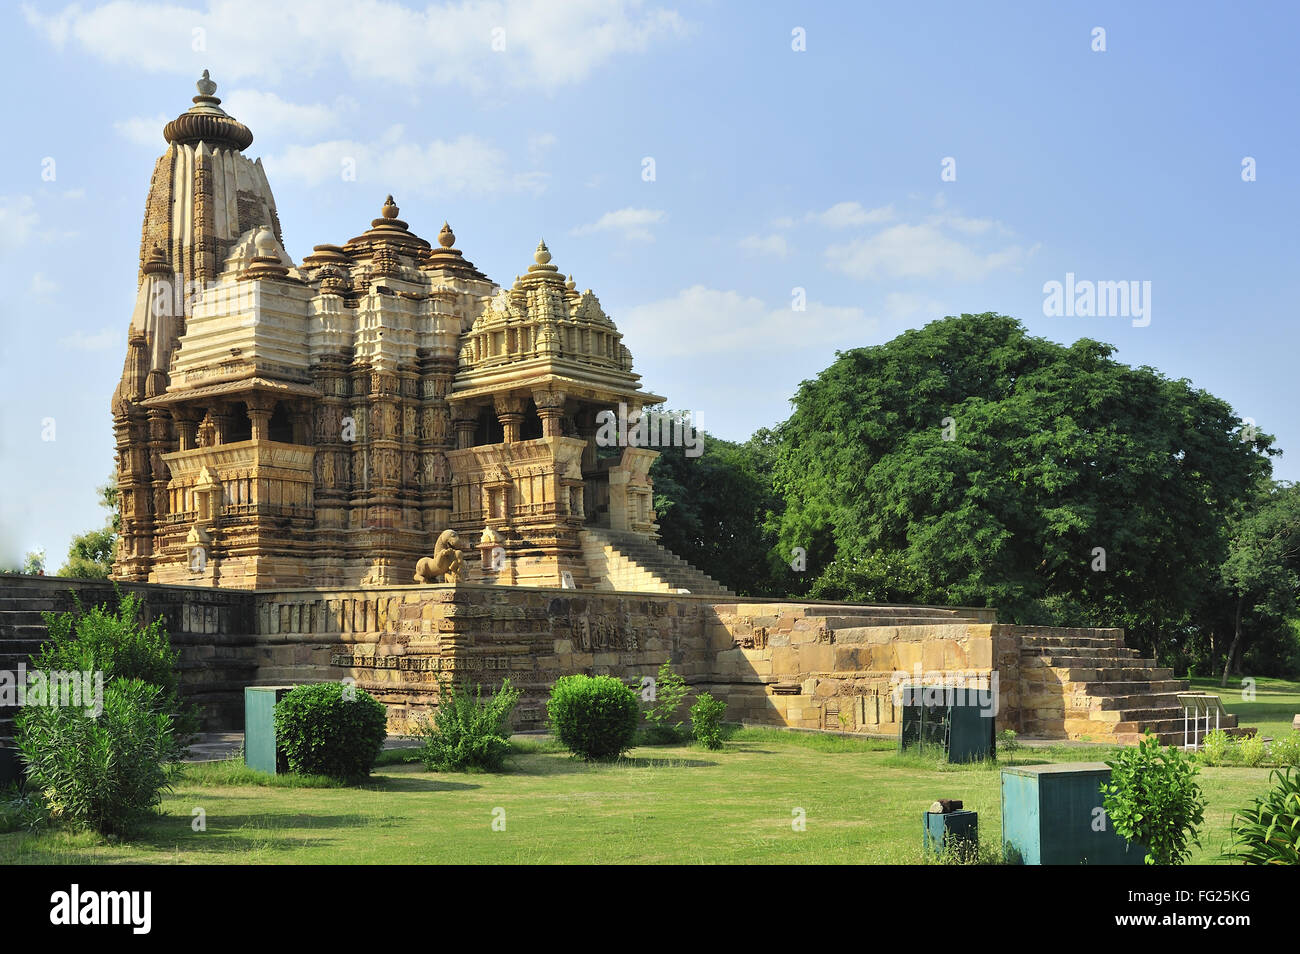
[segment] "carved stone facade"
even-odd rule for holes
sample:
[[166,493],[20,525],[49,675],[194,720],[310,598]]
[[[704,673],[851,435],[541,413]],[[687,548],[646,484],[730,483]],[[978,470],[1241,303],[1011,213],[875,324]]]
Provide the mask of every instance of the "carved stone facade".
[[526,272],[508,290],[497,286],[465,259],[445,223],[435,245],[413,234],[390,196],[368,230],[341,245],[322,244],[296,265],[285,252],[272,192],[260,165],[244,156],[253,134],[223,111],[205,72],[194,107],[166,126],[167,151],[155,167],[144,218],[138,291],[123,375],[112,402],[123,506],[115,579],[244,587],[387,585],[406,582],[443,530],[456,529],[478,582],[585,587],[601,584],[584,561],[581,533],[592,526],[656,537],[648,469],[657,452],[640,448],[597,449],[597,413],[626,405],[634,416],[663,398],[642,391],[621,335],[594,295],[560,274],[543,242]]

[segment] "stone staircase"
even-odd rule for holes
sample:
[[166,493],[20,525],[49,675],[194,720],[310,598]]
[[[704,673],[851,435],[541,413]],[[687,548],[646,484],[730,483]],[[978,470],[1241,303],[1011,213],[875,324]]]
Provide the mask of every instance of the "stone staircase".
[[[1184,737],[1184,713],[1177,694],[1189,691],[1189,683],[1124,644],[1122,629],[1096,629],[1092,630],[1055,630],[1053,635],[1035,634],[1029,629],[1020,638],[1022,734],[1029,737],[1082,739],[1120,744],[1137,743],[1148,730],[1164,744],[1182,744]],[[1255,729],[1238,727],[1236,716],[1224,715],[1219,727],[1233,735],[1252,735]]]
[[[9,575],[0,576],[0,671],[12,673],[15,680],[20,665],[30,666],[30,658],[46,637],[47,629],[42,616],[42,612],[67,611],[72,605],[70,594],[53,595],[45,588],[35,588]],[[12,737],[15,709],[0,705],[0,740]]]
[[597,590],[671,593],[686,589],[693,595],[732,596],[732,592],[709,576],[647,537],[639,534],[588,526],[580,535],[584,558]]

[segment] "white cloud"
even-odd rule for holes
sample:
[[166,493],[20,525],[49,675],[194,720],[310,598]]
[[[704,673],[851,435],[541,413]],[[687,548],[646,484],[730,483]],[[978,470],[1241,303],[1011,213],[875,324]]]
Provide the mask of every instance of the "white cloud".
[[765,235],[767,236],[753,235],[747,236],[738,242],[738,247],[742,250],[752,254],[785,259],[789,253],[789,248],[785,237],[777,234]]
[[1028,255],[1023,248],[1012,246],[994,251],[981,251],[946,233],[940,225],[928,223],[919,225],[897,224],[872,235],[828,247],[825,253],[828,266],[852,278],[861,279],[897,278],[902,279],[922,279],[945,278],[964,281],[977,280],[998,269],[1018,264]]
[[595,222],[572,229],[570,234],[580,236],[606,232],[619,232],[624,239],[634,241],[654,241],[654,236],[649,227],[662,223],[666,217],[665,211],[643,208],[626,207],[622,209],[606,213]]
[[40,218],[35,209],[35,203],[31,196],[21,195],[16,197],[0,196],[0,248],[19,248],[28,242]]
[[106,328],[89,335],[82,331],[78,330],[74,334],[61,338],[59,342],[62,346],[76,350],[91,352],[120,350],[122,345],[121,334],[118,330],[111,328]]
[[41,272],[35,272],[29,286],[29,294],[38,299],[51,299],[59,287],[57,283],[49,279]]
[[882,224],[893,219],[894,215],[893,205],[869,210],[856,201],[844,201],[836,204],[821,212],[810,212],[805,216],[806,220],[831,228],[842,228],[869,225]]
[[285,75],[309,75],[342,68],[353,81],[379,81],[414,87],[430,85],[481,88],[497,85],[549,90],[585,80],[593,71],[624,56],[643,53],[656,43],[685,33],[688,28],[678,13],[631,0],[567,0],[562,5],[538,0],[433,3],[417,11],[390,0],[325,0],[267,3],[263,0],[220,0],[204,10],[179,4],[141,0],[116,0],[88,10],[76,3],[49,14],[24,4],[26,22],[57,48],[71,46],[106,63],[137,68],[147,72],[195,75],[209,65],[217,82],[254,78],[274,81]]
[[120,136],[136,145],[153,148],[161,153],[167,146],[162,130],[172,117],[157,113],[154,117],[136,117],[114,122],[114,129]]
[[435,140],[427,144],[406,142],[401,124],[390,127],[379,139],[369,142],[341,139],[304,146],[291,146],[278,155],[265,157],[263,162],[271,179],[296,179],[311,185],[341,181],[344,169],[355,169],[356,182],[376,185],[399,196],[410,192],[421,195],[480,194],[507,192],[542,192],[548,176],[540,172],[511,171],[507,153],[475,136],[465,134],[451,141]]
[[680,358],[704,355],[767,352],[782,354],[798,348],[861,342],[877,324],[858,307],[831,306],[809,300],[804,311],[794,311],[790,304],[773,307],[755,297],[696,285],[680,291],[676,296],[627,309],[614,318],[635,358]]
[[286,136],[313,137],[337,128],[345,118],[358,112],[358,104],[354,99],[339,97],[334,104],[296,104],[284,100],[274,93],[248,89],[233,90],[223,101],[222,108],[235,118],[249,127],[255,135],[270,133]]

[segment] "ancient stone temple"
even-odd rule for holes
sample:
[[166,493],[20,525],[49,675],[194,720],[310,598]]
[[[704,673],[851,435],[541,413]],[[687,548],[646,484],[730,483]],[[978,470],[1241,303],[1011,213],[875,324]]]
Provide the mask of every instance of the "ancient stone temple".
[[500,288],[464,257],[445,222],[433,244],[411,230],[390,195],[368,228],[342,244],[320,244],[298,264],[285,253],[274,197],[260,162],[246,156],[253,133],[223,110],[206,70],[191,108],[163,127],[167,148],[155,165],[144,216],[137,295],[123,375],[112,401],[122,506],[122,529],[114,576],[121,580],[253,588],[411,584],[414,568],[446,530],[464,557],[461,582],[719,594],[722,588],[657,545],[649,467],[658,452],[639,446],[598,447],[598,414],[625,406],[631,419],[664,399],[642,390],[621,334],[594,294],[560,273],[543,241],[514,285]]

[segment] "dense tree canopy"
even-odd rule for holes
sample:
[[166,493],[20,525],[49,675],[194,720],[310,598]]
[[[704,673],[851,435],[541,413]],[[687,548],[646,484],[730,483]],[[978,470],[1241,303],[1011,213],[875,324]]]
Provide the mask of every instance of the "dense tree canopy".
[[764,527],[765,514],[781,505],[772,490],[771,471],[775,450],[770,432],[762,430],[744,444],[731,443],[701,432],[703,453],[689,457],[681,447],[663,447],[651,470],[655,493],[654,502],[662,545],[740,594],[786,596],[785,588],[769,571],[769,554],[775,543],[775,534]]
[[[845,351],[822,375],[799,386],[793,415],[777,432],[775,487],[785,507],[774,519],[782,558],[796,546],[808,550],[808,587],[834,590],[849,598],[878,598],[877,592],[929,602],[997,606],[1003,619],[1027,622],[1061,621],[1127,626],[1149,647],[1189,625],[1198,602],[1216,580],[1227,549],[1226,518],[1240,509],[1268,470],[1269,436],[1245,433],[1229,405],[1182,380],[1169,380],[1151,368],[1131,368],[1112,360],[1112,347],[1086,338],[1067,346],[1031,336],[1011,317],[985,314],[943,319],[878,346]],[[866,581],[867,593],[854,590],[854,580]]]

